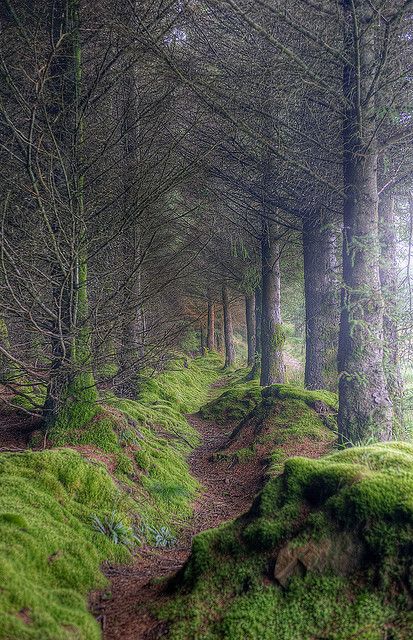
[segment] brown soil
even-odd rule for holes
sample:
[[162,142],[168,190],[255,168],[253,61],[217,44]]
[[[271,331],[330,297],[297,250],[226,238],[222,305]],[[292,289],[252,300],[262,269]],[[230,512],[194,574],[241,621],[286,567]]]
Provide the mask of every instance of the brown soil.
[[163,597],[163,583],[162,579],[176,572],[187,560],[190,552],[192,537],[199,532],[213,527],[246,511],[260,486],[263,474],[263,466],[257,463],[249,465],[236,465],[226,462],[217,463],[212,460],[212,454],[222,448],[226,443],[229,432],[222,427],[204,420],[197,416],[190,416],[189,420],[202,436],[203,444],[192,453],[189,460],[192,472],[205,489],[194,506],[194,518],[180,540],[178,546],[169,550],[144,549],[131,565],[109,565],[104,568],[106,575],[110,578],[111,584],[107,592],[95,594],[90,607],[102,626],[105,640],[152,640],[163,637],[167,629],[150,615],[149,606]]
[[14,395],[3,387],[0,387],[0,451],[21,451],[27,449],[29,445],[32,433],[39,428],[41,422],[40,418],[31,416],[25,412],[17,409],[11,405]]

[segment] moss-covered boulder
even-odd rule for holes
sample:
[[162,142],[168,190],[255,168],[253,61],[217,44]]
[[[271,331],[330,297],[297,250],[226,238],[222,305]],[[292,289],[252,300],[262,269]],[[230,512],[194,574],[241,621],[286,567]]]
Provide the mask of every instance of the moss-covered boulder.
[[413,444],[393,443],[352,449],[331,454],[321,459],[293,458],[286,462],[284,473],[268,482],[246,515],[215,530],[206,531],[195,538],[191,558],[172,584],[172,597],[159,613],[159,618],[169,620],[169,638],[175,640],[206,639],[249,640],[410,640],[413,636]]

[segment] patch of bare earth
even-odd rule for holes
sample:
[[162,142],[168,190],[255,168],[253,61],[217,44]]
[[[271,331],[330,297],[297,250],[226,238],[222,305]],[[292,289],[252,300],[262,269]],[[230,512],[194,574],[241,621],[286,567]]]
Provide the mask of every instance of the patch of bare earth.
[[40,418],[32,416],[25,412],[13,406],[13,394],[3,387],[0,387],[0,451],[22,451],[28,448],[32,433],[39,428],[41,422]]
[[193,536],[203,530],[218,526],[220,523],[238,516],[247,510],[262,481],[262,465],[234,465],[227,462],[215,463],[211,457],[226,444],[229,433],[222,427],[204,420],[197,416],[189,416],[190,423],[200,432],[203,444],[191,454],[189,461],[193,475],[202,483],[204,490],[194,506],[194,516],[186,531],[182,534],[177,547],[170,549],[143,549],[131,565],[108,565],[103,569],[111,582],[108,592],[100,592],[92,597],[91,608],[102,626],[105,640],[148,640],[163,637],[167,630],[164,624],[160,624],[150,615],[150,606],[163,597],[163,582],[158,580],[173,574],[181,568],[189,556]]

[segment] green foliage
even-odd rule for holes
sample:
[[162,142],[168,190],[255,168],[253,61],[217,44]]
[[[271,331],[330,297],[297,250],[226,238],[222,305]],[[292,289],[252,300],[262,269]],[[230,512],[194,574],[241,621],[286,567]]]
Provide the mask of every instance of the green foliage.
[[[269,480],[248,515],[215,530],[205,532],[194,538],[191,558],[177,579],[173,597],[157,614],[170,622],[170,640],[209,640],[246,638],[252,640],[311,640],[315,638],[379,640],[386,638],[410,640],[413,626],[413,617],[403,593],[412,592],[413,584],[408,569],[413,560],[413,504],[410,498],[413,488],[413,444],[393,443],[341,451],[317,460],[294,458],[286,461],[284,474]],[[297,564],[298,575],[292,572],[283,588],[274,577],[276,559],[281,549],[299,550],[303,547],[318,550],[313,557],[318,558],[326,548],[325,560],[313,566]],[[340,545],[343,540],[350,541],[348,546]],[[357,549],[362,550],[357,560]]]
[[116,423],[115,419],[101,414],[85,425],[81,428],[72,428],[59,432],[53,431],[51,435],[51,440],[53,444],[57,446],[74,445],[92,445],[107,453],[114,453],[120,451],[119,439],[116,433]]
[[[186,459],[187,454],[199,443],[199,434],[189,423],[185,414],[196,411],[207,398],[210,384],[219,377],[222,364],[219,355],[211,353],[204,357],[191,360],[177,359],[170,362],[166,371],[159,375],[143,378],[138,401],[124,400],[106,393],[105,403],[112,405],[109,409],[95,403],[92,419],[85,423],[83,415],[78,424],[66,421],[63,429],[59,425],[52,430],[51,437],[52,443],[59,446],[90,446],[108,454],[113,454],[116,463],[115,470],[117,478],[129,487],[138,504],[137,509],[143,519],[155,527],[166,526],[175,531],[182,526],[192,512],[191,504],[199,489],[199,483],[191,476]],[[139,475],[139,483],[133,484],[130,479]]]
[[112,513],[101,518],[96,515],[92,515],[92,523],[95,530],[102,534],[107,536],[115,545],[124,545],[125,547],[132,548],[140,543],[140,539],[136,535],[131,527],[125,523],[120,515],[113,510]]
[[142,522],[139,531],[149,544],[153,544],[156,548],[163,548],[165,549],[174,547],[177,541],[176,538],[168,527],[162,526],[158,528],[147,524],[147,523]]
[[0,638],[7,640],[50,640],[76,638],[80,640],[92,640],[100,638],[100,630],[87,608],[87,595],[91,590],[103,587],[107,581],[99,570],[103,560],[124,561],[129,557],[128,551],[94,530],[92,515],[104,522],[114,510],[127,527],[133,503],[119,490],[103,467],[87,463],[74,451],[60,450],[17,454],[2,454],[0,458],[0,579],[2,587],[0,591]]

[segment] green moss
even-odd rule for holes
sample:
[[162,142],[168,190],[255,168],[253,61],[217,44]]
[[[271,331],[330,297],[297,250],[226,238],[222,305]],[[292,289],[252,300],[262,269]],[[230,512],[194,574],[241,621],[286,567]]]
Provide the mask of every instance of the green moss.
[[101,637],[99,627],[87,610],[86,596],[91,590],[103,587],[106,581],[99,569],[104,560],[121,561],[130,557],[125,546],[113,544],[117,534],[123,531],[132,537],[131,523],[138,520],[140,530],[162,532],[163,539],[173,540],[173,532],[182,527],[191,514],[193,501],[199,489],[197,481],[191,476],[185,457],[199,441],[199,436],[185,416],[185,412],[197,410],[207,398],[209,385],[220,376],[221,361],[215,354],[189,362],[187,368],[181,360],[171,364],[166,372],[144,383],[139,401],[121,400],[112,396],[106,398],[111,407],[98,405],[92,378],[86,375],[71,387],[64,410],[51,431],[50,438],[54,445],[87,446],[116,463],[115,475],[119,482],[117,486],[101,462],[86,462],[76,451],[65,449],[30,452],[20,455],[0,454],[0,638],[11,640],[73,638],[93,640]]
[[116,473],[121,475],[130,476],[134,474],[135,470],[133,462],[130,457],[122,452],[118,452],[120,453],[116,453]]
[[42,639],[49,640],[76,638],[90,640],[100,638],[100,628],[88,611],[87,594],[93,589],[104,587],[106,580],[99,569],[103,560],[124,561],[130,556],[125,547],[115,545],[110,539],[93,528],[92,515],[101,517],[115,509],[127,524],[133,503],[118,490],[104,468],[87,463],[75,451],[61,450],[17,454],[2,454],[0,458],[0,579],[0,638],[10,640]]
[[274,332],[271,339],[271,350],[276,351],[281,351],[285,345],[286,339],[286,333],[282,324],[277,324],[275,327]]
[[261,390],[258,380],[253,380],[247,383],[237,381],[231,384],[229,388],[220,395],[202,407],[200,414],[203,418],[221,423],[243,420],[247,415],[249,415],[261,400]]
[[61,411],[49,431],[49,437],[52,443],[58,446],[67,442],[69,432],[76,429],[80,429],[89,424],[101,409],[98,405],[98,395],[94,379],[92,373],[81,373],[76,376],[74,380],[69,386],[64,397]]
[[[413,582],[409,572],[413,558],[413,485],[413,445],[394,443],[341,451],[317,460],[295,458],[286,461],[283,475],[270,479],[247,515],[219,529],[206,532],[195,538],[191,557],[185,569],[178,578],[174,596],[158,613],[159,618],[169,620],[171,630],[168,636],[171,640],[214,640],[220,638],[262,640],[311,640],[315,638],[379,640],[386,638],[408,640],[412,637],[413,617],[403,594],[413,590]],[[301,554],[302,545],[310,551],[315,548],[316,565],[297,564],[298,575],[291,574],[282,588],[274,577],[274,566],[281,549]],[[325,560],[318,561],[324,548]]]
[[290,385],[284,385],[276,384],[265,388],[262,392],[263,398],[274,400],[294,399],[303,401],[310,406],[313,407],[318,403],[322,403],[335,410],[338,410],[338,399],[337,394],[325,390],[315,391],[304,389]]

